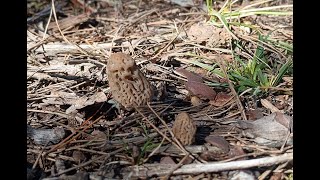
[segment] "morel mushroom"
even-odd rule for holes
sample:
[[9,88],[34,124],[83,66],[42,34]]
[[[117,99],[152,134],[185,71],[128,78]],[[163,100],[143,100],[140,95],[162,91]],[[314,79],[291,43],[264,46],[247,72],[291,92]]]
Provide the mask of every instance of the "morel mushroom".
[[115,100],[118,102],[128,110],[144,105],[151,100],[152,96],[152,92],[151,85],[143,74],[139,69],[135,62],[129,55],[122,53],[115,53],[110,56],[107,66],[108,79],[111,92]]
[[184,112],[177,114],[172,130],[175,137],[184,145],[190,145],[194,142],[196,130],[196,127],[194,123],[192,118],[190,117],[188,113]]

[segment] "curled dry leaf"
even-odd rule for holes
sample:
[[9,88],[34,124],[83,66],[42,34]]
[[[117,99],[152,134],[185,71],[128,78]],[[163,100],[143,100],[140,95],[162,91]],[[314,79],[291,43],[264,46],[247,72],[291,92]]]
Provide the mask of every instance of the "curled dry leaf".
[[[89,18],[89,17],[86,13],[75,16],[70,16],[64,19],[60,20],[59,21],[59,28],[62,30],[75,26],[78,24],[82,23],[88,20]],[[49,30],[57,31],[58,29],[56,22],[51,22],[48,27],[48,31]]]
[[65,135],[65,130],[61,127],[56,127],[52,129],[36,129],[29,125],[27,125],[27,136],[34,140],[34,143],[40,145],[50,145],[59,143],[64,137]]
[[282,172],[277,172],[273,173],[273,174],[270,178],[270,180],[277,180],[286,179],[282,176],[284,176],[284,173]]
[[104,132],[97,130],[95,130],[90,134],[93,135],[93,136],[94,137],[89,139],[93,139],[105,141],[107,140],[107,136]]
[[176,117],[173,126],[172,131],[175,137],[184,145],[190,145],[194,142],[196,130],[196,126],[193,121],[193,120],[188,113],[184,112],[180,112]]
[[102,92],[95,92],[92,96],[88,97],[84,96],[80,97],[74,93],[70,93],[61,91],[52,91],[49,98],[41,100],[44,102],[40,105],[54,105],[52,104],[59,105],[72,105],[66,110],[66,114],[70,114],[76,112],[76,110],[80,109],[93,104],[95,103],[107,101],[107,96]]
[[261,99],[260,101],[263,106],[271,111],[272,113],[277,112],[282,112],[270,102],[266,99]]
[[185,76],[186,76],[188,81],[185,83],[186,87],[186,88],[191,95],[196,96],[200,98],[208,99],[213,101],[216,95],[216,92],[211,88],[207,85],[203,83],[203,81],[202,77],[194,73],[193,73],[181,68],[180,68],[175,71],[177,72]]
[[[242,148],[243,147],[239,146],[235,145],[234,147],[230,149],[229,154],[229,156],[230,158],[244,155],[246,154]],[[245,160],[248,158],[246,157],[241,157],[243,158],[239,158],[236,160]]]
[[221,149],[224,152],[228,153],[230,149],[228,141],[226,141],[224,137],[220,136],[207,136],[205,139],[206,142]]
[[217,148],[213,151],[211,150],[207,150],[201,153],[200,157],[205,160],[208,161],[218,161],[227,159],[229,156],[228,154],[230,149],[229,144],[223,137],[219,136],[207,136],[205,139],[206,142],[210,144],[214,147],[216,147]]
[[160,163],[161,164],[176,164],[173,159],[169,156],[164,156],[166,157],[161,158]]
[[200,156],[201,158],[206,161],[219,161],[224,160],[229,158],[228,153],[221,151],[212,151],[206,150],[204,151],[200,154]]
[[152,96],[152,89],[150,84],[146,78],[137,66],[135,62],[129,55],[122,53],[115,53],[110,56],[107,66],[109,86],[113,95],[114,99],[127,109],[127,110],[147,104],[151,100]]
[[239,180],[243,179],[248,180],[254,180],[256,179],[254,175],[251,171],[247,170],[236,170],[234,171],[229,171],[228,174],[228,179],[233,180]]
[[107,101],[108,98],[107,97],[103,92],[95,92],[92,96],[88,97],[81,97],[77,99],[73,99],[73,100],[69,102],[73,104],[66,110],[66,113],[69,114],[76,111],[77,110],[93,104],[96,103],[103,102]]
[[[254,121],[244,121],[242,120],[238,121],[238,125],[241,130],[242,128],[242,131],[243,135],[249,138],[253,138],[256,143],[262,145],[270,147],[281,147],[287,139],[287,144],[291,145],[293,140],[292,134],[290,134],[290,129],[292,122],[292,118],[288,116],[279,114],[280,112],[277,113],[272,113],[271,115],[267,116],[264,117]],[[284,116],[286,120],[280,120],[281,122],[280,124],[277,120],[281,119],[280,116]],[[289,127],[284,126],[283,124],[289,125],[287,126]],[[281,121],[286,121],[284,122]]]
[[190,40],[192,40],[198,42],[208,41],[214,34],[215,27],[212,25],[204,23],[199,23],[192,25],[188,31],[187,34]]
[[182,68],[180,68],[176,69],[176,71],[177,73],[182,75],[186,77],[188,81],[193,81],[201,83],[203,82],[203,80],[201,76],[195,73],[189,71]]
[[253,110],[250,110],[246,111],[246,113],[248,120],[255,120],[259,119],[263,117],[263,114],[261,110],[257,109]]
[[276,112],[275,115],[276,113],[275,119],[276,121],[292,131],[293,127],[293,121],[290,116],[284,114],[280,112]]
[[223,45],[229,42],[230,39],[231,41],[231,35],[227,32],[225,28],[220,28],[207,23],[202,22],[200,23],[199,23],[192,25],[187,33],[189,39],[198,43],[204,42],[208,42],[205,44],[210,47],[215,47]]
[[192,81],[187,81],[185,85],[186,85],[186,89],[190,92],[191,95],[198,96],[199,98],[203,98],[211,100],[214,100],[216,96],[216,92],[211,88],[205,84],[204,83],[200,83]]
[[223,92],[219,92],[215,97],[213,101],[212,99],[209,103],[210,104],[218,107],[222,107],[223,106],[230,101],[233,97],[234,96],[230,96],[230,95]]
[[190,164],[194,161],[193,160],[189,155],[187,158],[182,161],[182,163],[183,165]]

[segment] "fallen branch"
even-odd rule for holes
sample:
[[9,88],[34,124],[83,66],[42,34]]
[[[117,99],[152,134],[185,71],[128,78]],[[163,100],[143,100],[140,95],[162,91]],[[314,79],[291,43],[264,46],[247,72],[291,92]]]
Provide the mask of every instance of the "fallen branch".
[[[108,50],[113,47],[117,47],[118,46],[114,46],[110,41],[110,43],[92,44],[94,45],[86,44],[80,44],[78,48],[76,45],[72,45],[65,43],[58,43],[38,44],[29,43],[27,46],[28,51],[34,50],[35,52],[42,53],[48,53],[52,54],[63,53],[72,53],[79,52],[79,47],[84,50],[89,51],[87,52],[93,53],[90,51]],[[138,40],[133,40],[130,42],[126,41],[121,43],[120,47],[122,47],[127,48],[132,46],[132,44],[137,44],[135,43],[140,42],[139,38]]]
[[[288,153],[279,156],[259,158],[259,159],[244,160],[228,162],[215,162],[204,164],[191,164],[185,165],[178,169],[172,173],[173,175],[184,174],[192,174],[207,173],[214,172],[227,171],[241,169],[245,169],[255,167],[269,166],[286,162],[293,160],[293,153]],[[160,176],[164,176],[168,174],[173,167],[177,166],[174,164],[145,164],[141,166],[132,166],[126,169],[126,173],[132,173],[132,177],[145,177]]]

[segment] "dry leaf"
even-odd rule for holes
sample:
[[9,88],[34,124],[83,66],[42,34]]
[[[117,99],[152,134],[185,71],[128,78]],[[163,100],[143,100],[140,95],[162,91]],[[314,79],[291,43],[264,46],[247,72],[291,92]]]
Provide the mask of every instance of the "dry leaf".
[[229,158],[228,153],[221,151],[213,151],[205,150],[207,151],[203,151],[200,155],[201,158],[206,161],[219,161],[224,160]]
[[[243,130],[242,132],[244,136],[254,139],[254,141],[258,144],[270,147],[281,147],[285,141],[286,141],[288,136],[290,133],[290,129],[287,127],[278,122],[277,119],[284,123],[281,117],[282,116],[277,113],[272,113],[271,115],[267,116],[264,117],[254,121],[246,121],[242,120],[238,121],[238,126]],[[291,135],[290,134],[287,144],[291,145],[293,140]],[[290,125],[292,120],[289,116],[285,116],[287,120],[284,121],[291,121]],[[287,124],[289,123],[288,122],[285,123]]]
[[205,139],[206,142],[221,149],[222,151],[227,153],[227,151],[228,153],[230,149],[229,144],[225,139],[224,137],[218,136],[207,136]]
[[227,178],[230,180],[256,180],[256,179],[252,172],[248,170],[237,170],[233,171],[229,171],[228,174],[229,177]]
[[91,134],[93,137],[94,138],[90,137],[89,138],[89,139],[93,139],[105,141],[107,140],[107,135],[103,132],[98,130],[94,130]]
[[170,156],[166,156],[162,158],[161,157],[160,164],[176,164]]
[[215,31],[215,27],[212,25],[204,23],[198,23],[193,25],[192,25],[187,33],[188,36],[190,40],[195,41],[200,43],[204,41],[208,41],[212,36],[214,36]]
[[200,98],[206,98],[204,99],[214,100],[216,96],[216,92],[213,89],[206,85],[206,84],[193,81],[188,81],[184,84],[186,85],[186,89],[188,90],[190,94],[196,96]]
[[275,115],[276,113],[275,119],[276,121],[292,131],[293,127],[293,123],[291,117],[280,112],[276,112]]
[[266,108],[270,110],[272,113],[277,112],[282,112],[270,102],[266,99],[262,99],[260,100],[262,105]]
[[253,110],[250,110],[246,111],[246,113],[248,120],[255,120],[259,119],[263,117],[263,114],[261,110],[257,109]]
[[50,145],[59,143],[64,137],[65,135],[65,131],[62,127],[58,127],[51,129],[36,129],[29,125],[27,125],[27,136],[34,140],[35,145],[36,144],[45,146],[46,145]]
[[71,99],[68,103],[72,105],[66,110],[66,114],[70,114],[74,112],[76,112],[76,110],[81,109],[89,105],[91,105],[97,102],[97,103],[107,101],[108,99],[106,95],[102,92],[96,92],[96,93],[89,97],[85,97],[85,96],[75,99]]
[[83,108],[89,105],[91,105],[97,102],[102,102],[107,101],[108,98],[107,97],[103,92],[97,92],[92,95],[93,96],[88,97],[84,96],[80,97],[74,93],[70,93],[61,91],[52,91],[49,98],[41,100],[44,102],[40,105],[72,105],[67,109],[66,110],[66,114],[71,114],[75,112],[76,112],[76,110]]
[[[78,24],[82,23],[88,20],[89,18],[87,14],[84,13],[76,16],[70,16],[64,19],[58,21],[59,26],[61,30],[63,30],[70,27],[73,27]],[[49,30],[56,31],[58,30],[58,28],[56,24],[56,22],[51,22],[48,27]]]
[[193,160],[189,155],[187,158],[182,161],[182,163],[183,165],[190,164],[194,161]]
[[[241,156],[246,154],[243,150],[241,146],[239,146],[235,145],[234,147],[230,149],[229,153],[229,157],[232,158],[232,157]],[[238,160],[246,160],[247,158],[248,157],[244,157],[237,159]]]
[[207,42],[206,46],[207,45],[209,47],[215,47],[223,45],[229,42],[230,39],[231,41],[231,35],[227,32],[225,28],[221,28],[214,26],[211,24],[209,24],[201,22],[202,23],[198,23],[191,26],[187,34],[190,40],[200,43],[203,42]]
[[283,176],[283,172],[274,172],[272,176],[271,175],[270,180],[281,180]]
[[219,107],[222,107],[223,106],[230,101],[233,97],[234,96],[231,96],[223,92],[219,92],[216,96],[215,99],[210,101],[209,104]]
[[207,85],[203,83],[203,81],[202,77],[197,74],[193,73],[181,68],[180,68],[175,71],[180,74],[181,74],[186,77],[188,81],[185,84],[186,88],[191,95],[206,99],[212,100],[216,97],[216,93],[212,88]]
[[176,71],[177,73],[182,75],[186,77],[188,81],[192,81],[200,83],[203,83],[203,80],[201,76],[195,73],[189,71],[182,68],[180,68],[176,69]]

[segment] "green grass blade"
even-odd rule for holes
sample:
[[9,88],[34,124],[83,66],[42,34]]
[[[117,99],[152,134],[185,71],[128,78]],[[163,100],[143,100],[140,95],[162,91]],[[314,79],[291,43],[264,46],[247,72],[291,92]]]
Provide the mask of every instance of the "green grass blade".
[[258,85],[258,84],[250,79],[247,78],[232,72],[230,73],[233,78],[231,78],[239,81],[239,85],[254,87],[257,87]]
[[283,77],[286,72],[287,74],[287,72],[291,67],[292,69],[293,62],[291,58],[290,60],[289,60],[284,64],[282,66],[279,70],[279,71],[274,80],[271,84],[273,86],[277,86],[279,84]]

